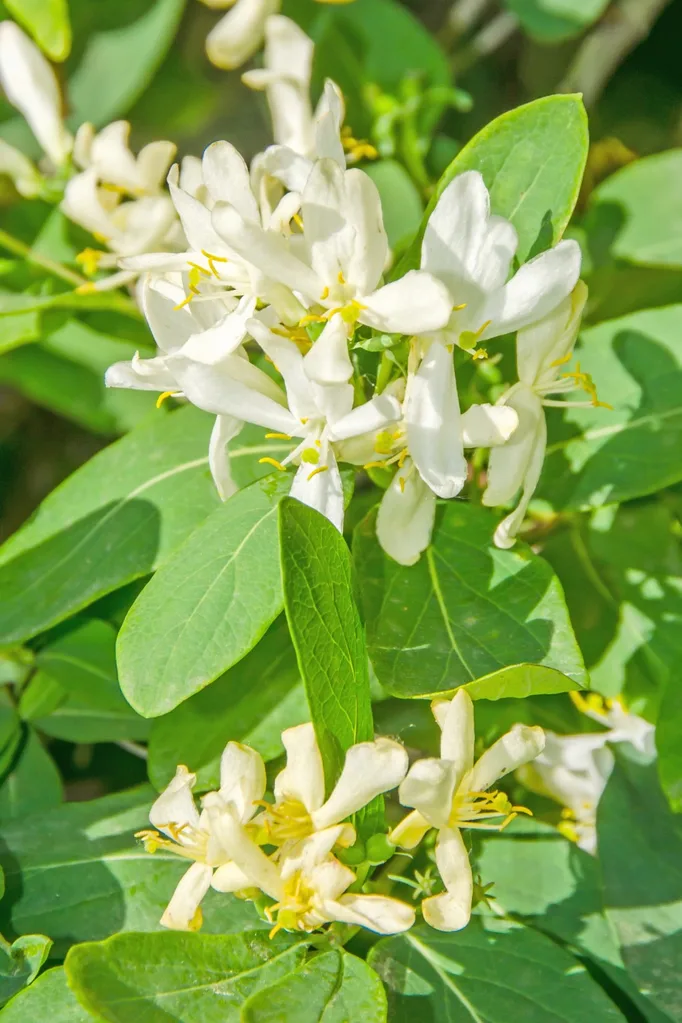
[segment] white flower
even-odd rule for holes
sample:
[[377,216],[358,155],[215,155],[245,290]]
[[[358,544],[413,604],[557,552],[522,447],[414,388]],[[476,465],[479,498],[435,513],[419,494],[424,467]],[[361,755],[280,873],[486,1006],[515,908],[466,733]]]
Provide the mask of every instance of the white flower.
[[627,742],[647,757],[653,757],[655,727],[645,720],[626,711],[619,700],[604,700],[595,693],[570,693],[571,697],[578,707],[593,720],[606,727],[607,731],[564,735],[547,732],[545,749],[533,763],[525,766],[519,772],[521,778],[528,787],[552,798],[564,806],[559,831],[589,853],[595,854],[597,845],[596,816],[598,804],[614,765],[614,756],[607,744]]
[[437,929],[446,931],[462,929],[469,920],[473,890],[473,879],[467,851],[461,835],[461,828],[501,830],[522,808],[512,806],[504,792],[488,791],[497,780],[537,756],[544,748],[544,734],[541,728],[517,724],[474,763],[474,725],[473,704],[465,690],[460,689],[451,700],[437,700],[432,703],[432,710],[441,729],[441,759],[429,758],[414,762],[399,790],[399,799],[403,805],[416,808],[388,835],[391,841],[406,848],[414,848],[430,828],[437,828],[436,861],[446,892],[424,899],[422,906],[425,921]]
[[337,311],[351,329],[357,321],[386,332],[411,334],[438,329],[446,323],[452,307],[446,287],[428,273],[411,271],[398,281],[379,287],[388,254],[388,244],[383,225],[380,196],[372,180],[360,170],[343,171],[335,160],[327,157],[316,162],[306,183],[301,202],[302,233],[286,238],[281,234],[266,231],[253,220],[246,219],[236,207],[219,201],[212,214],[213,227],[229,246],[256,265],[263,274],[301,296],[308,307],[313,309],[311,316],[324,321]]
[[[347,751],[342,772],[332,792],[325,802],[325,781],[321,755],[312,723],[308,723],[285,730],[281,736],[287,755],[287,766],[277,775],[274,785],[275,801],[257,821],[264,829],[265,843],[280,846],[282,855],[290,855],[298,843],[316,833],[340,824],[381,794],[397,787],[405,776],[408,765],[407,753],[399,743],[386,738],[356,744]],[[355,842],[355,830],[350,823],[344,823],[339,834],[338,843],[347,846]]]
[[[216,868],[223,868],[223,877],[228,872],[241,883],[240,888],[248,887],[248,881],[230,860],[215,825],[218,814],[204,809],[199,813],[191,792],[197,777],[182,765],[177,768],[176,775],[151,808],[150,819],[155,831],[146,830],[138,833],[150,854],[162,849],[194,862],[181,879],[161,919],[162,925],[172,929],[198,930],[202,921],[200,903],[211,885]],[[229,742],[223,753],[220,768],[220,788],[217,794],[224,811],[244,826],[251,820],[265,791],[266,779],[262,758],[250,748],[239,743]]]
[[508,333],[536,322],[556,308],[574,288],[580,271],[580,249],[575,241],[564,241],[523,265],[508,281],[509,274],[518,241],[515,229],[505,218],[491,215],[489,193],[479,172],[471,171],[457,176],[442,193],[429,219],[422,242],[422,269],[437,277],[447,288],[454,308],[445,328],[415,339],[411,353],[405,411],[409,450],[420,474],[440,498],[456,497],[466,480],[466,464],[461,445],[452,443],[442,450],[439,464],[433,465],[429,434],[459,436],[459,405],[451,349],[455,345],[471,350],[477,342]]
[[[270,378],[239,353],[240,346],[246,335],[246,323],[253,314],[255,302],[247,298],[234,308],[226,305],[224,295],[219,292],[214,302],[196,303],[190,307],[180,286],[167,280],[148,280],[141,291],[141,306],[160,352],[153,358],[141,359],[138,352],[132,361],[116,363],[108,369],[105,378],[105,386],[160,391],[163,395],[185,396],[202,408],[217,413],[209,447],[209,465],[220,496],[226,500],[236,489],[231,477],[227,444],[241,429],[242,419],[215,410],[214,392],[220,392],[226,405],[232,403],[241,409],[246,406],[244,394],[258,407],[258,401],[279,408],[280,390]],[[208,383],[205,395],[197,376]]]
[[552,400],[547,395],[574,390],[578,382],[592,395],[588,405],[599,404],[591,379],[577,369],[576,373],[562,373],[562,368],[570,358],[580,325],[580,319],[587,295],[587,287],[580,280],[572,292],[552,312],[539,322],[518,332],[517,341],[517,363],[519,380],[500,401],[517,412],[519,425],[510,441],[503,449],[491,452],[488,468],[488,483],[482,499],[485,505],[494,506],[510,503],[520,488],[522,492],[517,508],[502,521],[495,532],[495,542],[498,547],[507,548],[513,545],[540,477],[545,454],[547,433],[543,406],[569,406],[577,403]]
[[0,173],[9,177],[13,182],[16,189],[22,197],[31,198],[39,195],[43,186],[43,177],[33,163],[19,150],[12,146],[4,140],[0,138]]
[[130,124],[125,120],[113,122],[96,134],[92,124],[85,123],[80,126],[76,134],[73,154],[75,163],[83,170],[92,169],[98,181],[106,183],[109,188],[132,196],[158,195],[162,190],[168,170],[176,151],[175,143],[167,141],[155,141],[143,147],[136,158],[129,148]]
[[206,5],[215,8],[233,8],[213,27],[206,40],[206,50],[209,60],[218,67],[224,69],[233,69],[242,65],[260,49],[268,16],[278,13],[282,0],[221,0],[203,0]]
[[4,20],[0,25],[0,82],[9,101],[24,117],[44,152],[55,167],[59,167],[69,159],[74,140],[63,124],[61,94],[56,76],[51,66],[36,46],[14,22]]
[[330,852],[342,837],[344,825],[337,825],[315,833],[297,845],[294,853],[274,862],[256,844],[236,817],[221,811],[219,800],[215,799],[209,812],[215,814],[215,830],[242,876],[234,878],[232,867],[223,872],[217,870],[214,885],[224,891],[238,891],[244,887],[243,876],[276,902],[267,911],[271,919],[276,921],[271,937],[280,929],[312,931],[327,923],[337,921],[361,926],[382,934],[400,933],[413,925],[415,917],[414,908],[398,900],[386,896],[345,893],[357,877],[351,869],[341,864]]

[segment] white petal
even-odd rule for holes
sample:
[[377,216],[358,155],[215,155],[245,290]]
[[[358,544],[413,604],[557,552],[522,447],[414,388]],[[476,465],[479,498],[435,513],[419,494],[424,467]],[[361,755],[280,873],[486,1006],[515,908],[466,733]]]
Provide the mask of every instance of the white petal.
[[281,895],[282,891],[279,870],[251,838],[241,823],[227,810],[220,808],[222,802],[217,794],[210,794],[204,798],[204,805],[208,811],[211,828],[227,855],[248,878],[251,886],[256,886],[276,901]]
[[32,162],[19,150],[7,143],[4,139],[0,139],[0,174],[6,175],[12,180],[17,191],[26,198],[33,198],[40,193],[43,181],[42,176]]
[[308,247],[311,265],[321,281],[333,287],[343,278],[352,287],[354,282],[348,276],[356,248],[360,240],[350,217],[350,204],[346,189],[345,173],[334,160],[327,159],[315,161],[303,192],[301,209],[304,227],[305,242]]
[[485,233],[482,239],[480,249],[473,260],[468,261],[468,268],[471,275],[481,289],[486,292],[501,288],[506,282],[511,264],[518,245],[518,237],[516,231],[510,222],[499,216],[491,216],[488,221]]
[[536,323],[518,332],[517,339],[517,363],[519,379],[529,387],[548,385],[556,378],[559,371],[557,364],[562,364],[572,351],[580,325],[580,320],[587,297],[587,286],[579,280],[570,296],[563,300],[548,316]]
[[489,195],[482,177],[478,171],[469,171],[455,177],[443,192],[429,218],[422,245],[422,268],[431,272],[447,283],[456,302],[457,298],[455,292],[459,279],[475,279],[472,271],[477,266],[479,253],[487,233],[489,212]]
[[276,777],[274,785],[275,798],[279,803],[288,797],[300,801],[309,812],[317,809],[323,804],[325,787],[322,759],[312,723],[306,723],[282,731],[282,740],[287,756],[287,765]]
[[488,750],[484,753],[474,766],[470,775],[465,781],[469,791],[481,792],[486,790],[498,780],[522,765],[532,760],[543,750],[545,743],[544,731],[541,727],[516,724],[508,733],[503,736]]
[[198,930],[201,925],[202,920],[199,908],[201,902],[211,885],[212,868],[201,863],[194,863],[186,872],[181,879],[160,921],[161,925],[170,929],[190,931]]
[[373,434],[396,422],[400,418],[401,412],[400,404],[394,396],[387,393],[383,393],[358,406],[339,419],[335,419],[330,430],[330,435],[333,440],[346,440],[366,434]]
[[522,328],[546,316],[573,290],[580,274],[581,254],[578,244],[573,240],[564,240],[553,248],[540,254],[521,267],[508,284],[491,298],[491,304],[482,319],[491,319],[491,323],[481,335],[481,341]]
[[441,729],[441,757],[455,763],[458,780],[473,766],[475,734],[473,701],[464,689],[460,689],[450,701],[441,701],[437,700],[432,703],[432,710]]
[[520,500],[515,510],[499,523],[494,535],[494,542],[497,547],[504,549],[512,547],[521,528],[530,502],[539,481],[543,466],[546,447],[546,423],[543,415],[539,422],[536,437],[525,472]]
[[324,904],[324,911],[329,919],[362,926],[379,934],[394,934],[406,931],[415,923],[415,910],[410,905],[394,898],[377,895],[347,894],[334,901],[330,900]]
[[507,442],[518,426],[518,416],[514,408],[510,405],[492,405],[486,403],[473,405],[461,416],[461,425],[464,448],[492,447],[504,444]]
[[[193,334],[182,348],[181,354],[191,359],[210,365],[220,361],[224,356],[234,353],[246,338],[248,331],[246,326],[253,316],[256,302],[253,297],[243,297],[236,310],[227,313],[205,330]],[[195,320],[195,330],[199,327]]]
[[402,469],[398,470],[382,499],[378,512],[376,527],[378,540],[384,551],[398,563],[407,566],[415,564],[430,542],[436,511],[436,496],[414,468],[410,459],[406,459]]
[[289,251],[286,239],[277,233],[265,231],[257,225],[244,220],[234,208],[226,204],[218,203],[212,212],[212,222],[218,235],[234,250],[268,277],[316,301],[325,287],[313,270]]
[[8,100],[24,117],[42,148],[57,167],[64,162],[71,151],[73,140],[63,123],[61,113],[62,102],[58,81],[52,68],[38,48],[13,21],[2,21],[0,25],[0,81]]
[[229,452],[227,446],[230,440],[237,436],[243,427],[243,421],[229,416],[217,415],[209,442],[209,467],[220,498],[225,501],[238,490],[231,473]]
[[[332,848],[327,841],[325,844],[328,850],[324,857],[318,857],[316,866],[311,869],[303,869],[303,873],[316,894],[316,903],[323,902],[330,900],[335,900],[346,891],[355,880],[354,872],[329,855]],[[322,832],[305,842],[306,847],[312,846],[326,832]]]
[[436,495],[445,498],[455,497],[461,490],[467,478],[467,465],[463,450],[459,404],[452,353],[444,346],[436,342],[431,345],[416,372],[409,376],[404,406],[404,413],[410,454],[422,478]]
[[279,10],[279,0],[237,0],[235,6],[213,27],[206,40],[206,51],[210,61],[219,68],[234,69],[246,62],[261,47],[266,19]]
[[371,294],[361,297],[362,308],[358,317],[360,322],[386,332],[413,335],[439,330],[447,324],[452,308],[452,302],[445,286],[432,275],[421,271],[413,270],[400,279],[384,286]]
[[340,314],[335,314],[328,322],[304,359],[303,366],[308,377],[320,384],[346,383],[353,374],[353,366],[348,353],[348,327]]
[[470,920],[473,889],[473,879],[468,854],[459,830],[455,828],[447,828],[439,832],[436,848],[436,862],[446,889],[445,893],[426,899],[422,903],[424,918],[429,925],[441,931],[454,931],[462,929]]
[[[302,463],[295,476],[291,489],[290,496],[317,510],[333,524],[339,532],[343,532],[344,502],[342,481],[331,445],[327,445],[326,448],[321,449],[319,465],[313,466],[309,463]],[[324,471],[315,472],[316,468]]]
[[315,152],[319,158],[330,158],[335,160],[341,168],[345,168],[346,162],[345,154],[340,136],[341,128],[345,114],[344,100],[340,88],[330,79],[326,79],[322,95],[319,101],[314,115],[315,127]]
[[311,104],[309,93],[314,46],[312,41],[292,19],[276,15],[268,18],[265,28],[264,70],[248,72],[241,78],[248,86],[266,89],[272,124],[274,140],[278,143],[304,155],[312,152],[314,147],[314,135]]
[[74,175],[66,185],[63,199],[60,205],[62,212],[70,219],[92,233],[100,235],[107,240],[111,238],[115,231],[111,218],[112,209],[103,205],[102,193],[98,186],[97,174],[92,168],[79,174]]
[[457,781],[457,766],[453,762],[432,758],[424,758],[413,763],[405,779],[399,787],[399,799],[402,805],[415,808],[434,826],[440,828],[446,825],[450,815]]
[[110,387],[135,389],[155,391],[174,391],[178,387],[176,379],[167,368],[165,356],[143,359],[139,358],[138,352],[131,361],[115,363],[106,370],[105,377],[105,386]]
[[167,281],[148,278],[143,285],[141,296],[142,309],[155,341],[162,352],[173,352],[179,350],[197,330],[197,325],[188,307],[180,309],[175,308],[185,297],[183,290]]
[[415,848],[420,843],[432,826],[417,810],[412,810],[389,834],[387,838],[397,846],[407,849]]
[[143,187],[150,192],[154,192],[160,190],[166,178],[169,167],[175,156],[177,148],[175,144],[169,141],[159,140],[147,144],[139,152],[137,159],[138,179]]
[[540,400],[531,390],[525,387],[518,387],[508,396],[507,403],[516,412],[518,419],[518,426],[507,443],[491,449],[488,463],[487,486],[482,498],[483,504],[492,507],[509,503],[524,483],[534,451],[541,448],[544,457],[543,436],[546,432],[544,414]]
[[203,251],[219,256],[225,253],[226,247],[223,241],[213,228],[211,212],[203,203],[179,187],[179,167],[175,164],[170,170],[167,178],[170,194],[174,205],[179,217],[190,248],[199,253]]
[[356,744],[347,751],[342,772],[329,798],[323,806],[312,814],[313,821],[317,829],[326,828],[347,818],[365,806],[377,796],[398,786],[405,776],[408,766],[407,752],[398,742],[385,738],[379,738],[375,741]]
[[265,765],[260,754],[247,745],[232,741],[227,744],[221,758],[219,794],[226,804],[230,805],[241,821],[245,823],[256,813],[257,802],[263,799],[266,786],[266,778]]
[[188,771],[187,767],[180,765],[177,769],[174,777],[166,788],[155,801],[150,810],[150,821],[154,827],[172,837],[171,830],[166,826],[171,825],[178,827],[187,824],[197,827],[199,823],[199,813],[195,805],[192,790],[196,781],[196,775]]
[[221,865],[214,871],[211,886],[217,891],[224,893],[230,893],[239,892],[249,888],[252,884],[251,880],[237,866],[234,862],[230,862]]
[[[383,223],[381,199],[377,187],[371,178],[363,170],[353,169],[346,172],[344,176],[348,218],[356,232],[357,242],[346,264],[346,279],[362,296],[373,292],[381,278],[388,259],[389,251],[388,242]],[[412,333],[412,329],[405,329],[404,333]]]
[[[299,842],[287,843],[282,847],[280,855],[284,854],[281,864],[282,879],[286,880],[299,872],[311,880],[317,874],[315,887],[321,886],[323,896],[334,898],[346,889],[355,879],[354,873],[338,861],[330,857],[330,853],[344,835],[347,825],[337,825],[314,833]],[[334,873],[320,872],[318,868],[330,865]]]
[[247,322],[248,329],[283,378],[287,392],[288,404],[292,414],[299,420],[317,417],[318,411],[310,381],[304,369],[304,358],[295,343],[289,339],[274,333],[256,316]]
[[205,150],[202,160],[202,169],[204,182],[213,201],[230,203],[246,221],[259,222],[259,214],[257,202],[251,190],[248,168],[242,156],[229,142],[219,141],[212,144]]
[[296,193],[301,193],[304,189],[313,166],[312,160],[283,145],[275,145],[267,148],[263,156],[263,166],[266,172],[280,181],[287,188]]

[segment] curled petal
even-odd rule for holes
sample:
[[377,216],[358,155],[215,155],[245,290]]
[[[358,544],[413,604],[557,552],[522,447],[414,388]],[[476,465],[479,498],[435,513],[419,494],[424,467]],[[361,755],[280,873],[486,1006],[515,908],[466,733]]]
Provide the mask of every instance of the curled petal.
[[487,448],[505,444],[513,434],[518,425],[518,416],[514,408],[509,405],[492,405],[486,403],[473,405],[461,416],[462,441],[465,448]]
[[439,832],[436,848],[436,862],[447,892],[424,900],[422,906],[425,921],[431,926],[442,931],[454,931],[462,929],[470,920],[473,889],[473,880],[469,857],[458,828],[445,828]]
[[413,763],[405,779],[399,787],[399,799],[402,805],[415,808],[432,826],[440,828],[445,826],[450,816],[457,782],[457,768],[453,762],[432,758],[424,758]]
[[374,741],[356,744],[347,751],[343,769],[335,788],[324,805],[312,814],[313,821],[317,829],[326,828],[343,820],[367,805],[377,795],[395,788],[404,779],[408,764],[408,756],[403,746],[390,739],[380,738]]
[[217,891],[224,893],[230,893],[239,892],[250,887],[252,883],[248,877],[232,861],[221,865],[214,871],[211,886]]
[[247,745],[232,741],[227,744],[221,758],[219,794],[226,804],[230,804],[240,820],[245,823],[255,814],[257,802],[263,799],[266,786],[266,778],[265,765],[260,754]]
[[206,40],[206,50],[209,60],[216,66],[223,69],[233,69],[241,66],[259,49],[262,43],[266,21],[269,16],[277,13],[280,5],[279,0],[238,0],[232,10],[225,15],[210,32]]
[[244,421],[228,416],[217,415],[209,442],[209,467],[220,498],[224,501],[234,494],[238,489],[231,474],[229,453],[227,445],[241,431]]
[[274,785],[274,791],[277,802],[290,798],[301,802],[309,813],[319,808],[323,804],[325,787],[322,760],[312,723],[307,723],[287,729],[282,732],[282,740],[287,756],[287,766],[277,775]]
[[178,884],[172,897],[160,921],[161,925],[169,929],[189,931],[194,931],[200,928],[202,921],[200,905],[210,886],[213,872],[211,867],[201,863],[193,863],[185,873]]
[[543,750],[545,743],[544,730],[538,726],[527,726],[523,724],[517,724],[480,757],[465,782],[469,791],[478,792],[486,791],[491,785],[523,764],[533,760]]
[[410,849],[414,848],[420,843],[432,826],[418,811],[414,810],[405,817],[388,835],[389,840],[401,848]]
[[196,775],[192,773],[183,765],[179,765],[173,779],[152,805],[149,816],[152,825],[173,838],[172,832],[183,825],[189,824],[194,827],[199,827],[199,813],[195,805],[192,790],[196,781]]
[[441,729],[441,757],[456,764],[456,773],[459,781],[473,765],[475,736],[474,727],[474,712],[473,703],[466,690],[460,689],[450,701],[441,701],[437,700],[432,703],[432,710]]
[[328,919],[358,925],[381,934],[393,934],[405,932],[415,923],[415,911],[410,905],[394,898],[377,895],[347,894],[334,901],[330,900],[323,904],[323,910]]
[[412,270],[400,279],[385,285],[371,294],[360,298],[362,307],[357,318],[364,324],[389,333],[415,335],[439,330],[447,325],[452,309],[452,302],[446,287],[432,275],[421,271]]
[[348,327],[340,314],[335,314],[328,322],[303,361],[303,366],[308,377],[321,385],[330,384],[346,383],[353,374],[353,366],[348,353]]
[[208,814],[211,830],[230,859],[249,880],[251,886],[256,886],[276,901],[283,894],[279,870],[251,838],[244,827],[224,805],[218,794],[209,794],[204,799],[204,806]]
[[436,496],[414,469],[411,459],[406,459],[402,467],[398,470],[383,497],[378,510],[376,526],[378,540],[384,551],[398,563],[407,566],[415,564],[430,542],[436,511]]
[[314,466],[304,461],[297,471],[291,488],[290,495],[325,516],[336,528],[339,532],[343,532],[344,500],[342,480],[331,444],[325,444],[320,450],[320,464]]

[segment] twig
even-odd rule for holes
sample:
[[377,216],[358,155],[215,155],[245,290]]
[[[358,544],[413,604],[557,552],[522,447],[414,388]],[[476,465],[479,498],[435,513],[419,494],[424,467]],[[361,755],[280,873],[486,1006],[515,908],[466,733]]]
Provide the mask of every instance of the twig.
[[591,106],[596,102],[612,75],[630,52],[647,37],[657,19],[670,0],[617,0],[603,19],[583,41],[559,88],[563,92],[582,92],[586,106]]
[[19,239],[0,229],[0,246],[24,259],[28,262],[39,267],[73,285],[79,286],[87,283],[87,278],[51,259],[38,253]]
[[481,20],[491,0],[455,0],[451,8],[447,18],[440,32],[440,40],[446,49],[450,49],[458,38],[462,37]]
[[145,761],[148,759],[148,753],[147,748],[133,741],[127,740],[120,740],[115,743],[125,751]]
[[488,56],[501,47],[518,29],[520,24],[516,15],[508,11],[504,11],[497,15],[487,24],[471,39],[470,43],[453,57],[453,71],[458,74],[462,74],[481,58]]

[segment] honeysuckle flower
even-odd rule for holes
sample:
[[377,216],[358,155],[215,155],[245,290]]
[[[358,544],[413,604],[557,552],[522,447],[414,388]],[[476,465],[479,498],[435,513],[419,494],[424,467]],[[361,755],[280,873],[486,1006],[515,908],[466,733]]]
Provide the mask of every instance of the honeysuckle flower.
[[[120,362],[109,367],[105,376],[105,386],[161,391],[161,400],[168,395],[187,398],[201,407],[214,412],[213,390],[223,391],[226,405],[246,392],[250,396],[258,390],[261,400],[275,405],[280,396],[279,388],[268,376],[239,354],[240,347],[247,334],[246,322],[253,316],[255,301],[247,298],[234,307],[226,305],[224,294],[218,294],[213,302],[187,304],[184,291],[180,285],[164,279],[147,281],[141,291],[141,306],[160,353],[151,358],[141,359],[138,352],[130,362]],[[209,446],[209,466],[220,496],[226,500],[236,489],[231,477],[227,444],[241,429],[243,420],[218,411]],[[210,390],[209,397],[202,403],[203,391],[192,370],[197,363],[203,366]]]
[[73,145],[73,138],[63,124],[61,94],[58,82],[52,67],[38,48],[13,21],[2,21],[0,25],[0,82],[8,100],[24,117],[44,152],[54,167],[59,167],[68,161]]
[[0,138],[0,175],[5,175],[10,178],[19,194],[26,198],[33,198],[41,194],[43,186],[43,177],[33,163],[19,150],[12,146],[4,140]]
[[[136,837],[142,839],[147,852],[154,853],[161,848],[193,863],[181,879],[160,921],[164,927],[181,930],[198,930],[202,922],[200,903],[210,887],[216,871],[225,867],[224,873],[240,879],[242,888],[247,885],[246,878],[241,875],[223,846],[215,823],[220,814],[197,808],[192,793],[197,777],[181,764],[170,783],[150,809],[150,821],[155,830],[140,831]],[[266,784],[265,767],[259,754],[241,743],[229,742],[223,753],[220,768],[220,788],[214,795],[219,798],[221,807],[243,826],[251,820],[264,793]]]
[[432,827],[438,830],[435,853],[437,866],[446,891],[422,901],[424,920],[436,929],[448,931],[461,929],[469,921],[473,891],[473,879],[468,854],[461,835],[462,828],[500,830],[525,808],[513,806],[503,791],[489,791],[496,781],[536,757],[544,747],[545,740],[542,728],[517,724],[474,763],[474,724],[473,703],[465,690],[460,689],[451,700],[434,700],[431,707],[441,731],[441,757],[415,761],[399,789],[400,803],[415,809],[388,835],[392,842],[405,848],[414,848]]
[[[543,406],[569,406],[598,405],[595,388],[589,376],[580,372],[579,365],[574,373],[561,372],[571,355],[579,329],[582,312],[587,296],[587,287],[579,280],[572,293],[540,322],[517,332],[517,364],[519,380],[499,401],[514,409],[519,417],[519,426],[503,451],[493,450],[489,458],[487,487],[482,498],[484,505],[497,506],[510,503],[521,488],[521,496],[516,509],[503,519],[494,534],[497,547],[506,548],[513,546],[540,477],[545,454],[547,433]],[[549,395],[571,392],[580,384],[590,393],[590,401],[577,403],[551,399]]]
[[265,843],[281,847],[281,855],[292,855],[298,843],[317,833],[342,824],[337,843],[348,847],[355,842],[355,830],[352,824],[343,822],[379,795],[397,787],[407,772],[408,758],[404,747],[392,740],[380,737],[373,741],[356,744],[347,751],[342,772],[329,797],[325,800],[325,783],[322,759],[312,723],[306,723],[286,730],[281,734],[287,757],[287,765],[277,776],[274,783],[275,802],[266,806],[264,814],[257,821],[263,828]]
[[217,799],[214,811],[216,832],[241,874],[235,878],[230,871],[224,871],[222,890],[239,892],[244,886],[243,877],[275,901],[266,911],[274,924],[271,936],[281,929],[312,932],[327,923],[338,921],[361,926],[381,934],[395,934],[406,930],[414,924],[415,914],[412,907],[394,898],[377,895],[348,893],[347,889],[357,880],[352,869],[341,864],[330,852],[343,837],[344,825],[337,825],[315,833],[296,845],[295,851],[275,862],[262,851],[235,816],[221,812]]
[[74,162],[83,170],[92,169],[98,182],[105,182],[107,188],[132,196],[156,196],[162,191],[169,168],[176,151],[175,143],[167,141],[154,141],[143,147],[136,157],[129,148],[130,123],[120,120],[111,123],[97,133],[91,124],[85,123],[80,126],[76,134],[73,151]]
[[228,245],[254,264],[269,278],[280,282],[303,300],[310,310],[308,318],[324,321],[339,313],[350,332],[356,321],[389,333],[413,334],[437,330],[447,322],[452,304],[445,286],[432,275],[419,271],[409,271],[403,278],[381,287],[380,283],[388,254],[388,244],[383,225],[380,196],[372,180],[358,168],[344,172],[335,160],[325,157],[314,164],[301,197],[301,233],[287,238],[277,232],[268,232],[229,203],[217,202],[212,215],[213,227]]
[[545,748],[533,763],[523,766],[518,773],[526,786],[557,801],[564,807],[559,831],[587,852],[595,854],[597,845],[596,818],[598,804],[614,765],[614,757],[609,745],[626,742],[650,759],[655,753],[654,726],[642,718],[627,712],[620,700],[605,700],[595,693],[571,693],[574,702],[587,716],[605,727],[607,731],[564,735],[547,732]]

